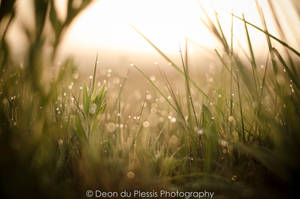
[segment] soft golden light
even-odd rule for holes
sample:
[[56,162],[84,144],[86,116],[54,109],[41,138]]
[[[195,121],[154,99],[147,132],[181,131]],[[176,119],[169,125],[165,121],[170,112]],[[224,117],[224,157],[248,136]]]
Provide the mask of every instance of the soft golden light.
[[[153,48],[148,45],[133,29],[130,25],[134,26],[165,52],[171,53],[178,52],[179,45],[184,46],[185,37],[198,46],[212,49],[216,47],[218,43],[214,37],[202,23],[200,19],[205,19],[205,16],[199,5],[201,4],[211,18],[215,20],[215,12],[217,12],[225,35],[229,40],[231,25],[231,11],[240,17],[244,13],[247,20],[261,27],[261,23],[254,0],[150,0],[95,0],[95,2],[83,13],[78,18],[72,26],[65,38],[63,48],[63,52],[80,53],[94,53],[98,50],[114,51],[131,53],[134,52],[144,53],[153,52]],[[235,18],[234,23],[234,46],[247,49],[247,42],[245,38],[245,33],[244,24]],[[293,9],[287,0],[276,0],[277,8],[285,9],[291,11],[288,13],[283,13],[287,16],[280,16],[281,20],[285,20],[285,24],[300,25],[287,19],[288,15],[292,18]],[[261,49],[265,44],[265,38],[262,33],[249,27],[251,40],[257,49]],[[276,29],[273,22],[271,14],[265,0],[261,0],[261,4],[267,21],[269,31],[276,35]],[[66,0],[56,0],[56,5],[60,12],[59,14],[61,18],[65,18]],[[292,31],[286,31],[289,33],[288,38],[293,38]],[[289,30],[287,26],[282,28]]]
[[167,50],[178,49],[178,43],[183,41],[186,37],[199,39],[203,45],[209,45],[213,42],[207,30],[201,25],[198,1],[190,0],[127,0],[105,0],[98,1],[86,12],[79,19],[74,26],[68,37],[68,44],[75,42],[85,46],[93,46],[97,45],[101,48],[112,48],[129,51],[147,51],[148,47],[145,47],[145,43],[134,31],[129,25],[133,25],[161,47],[162,49]]
[[[201,21],[205,16],[200,8],[199,3],[201,3],[210,16],[214,18],[214,11],[218,12],[225,34],[229,37],[230,33],[231,19],[230,12],[233,12],[240,16],[244,12],[248,20],[256,24],[260,24],[260,20],[256,8],[254,1],[250,0],[154,0],[99,0],[94,3],[76,22],[67,38],[66,43],[67,46],[76,46],[80,45],[81,47],[96,51],[98,49],[110,49],[131,52],[147,52],[153,49],[142,39],[129,25],[133,25],[163,50],[170,52],[178,51],[179,44],[182,44],[186,37],[204,47],[212,48],[218,45],[216,41]],[[234,35],[236,39],[236,45],[242,45],[246,44],[243,40],[245,33],[243,25],[240,21],[235,20],[234,29]],[[259,41],[265,37],[257,31],[252,31],[250,27],[251,34],[256,34],[252,38],[254,42]],[[267,19],[271,15],[266,12]],[[274,30],[271,23],[270,31]]]

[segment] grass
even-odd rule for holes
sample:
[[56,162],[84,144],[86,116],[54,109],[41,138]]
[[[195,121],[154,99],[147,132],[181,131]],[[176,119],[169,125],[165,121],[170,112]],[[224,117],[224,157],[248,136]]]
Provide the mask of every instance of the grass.
[[[214,49],[215,57],[220,63],[212,77],[216,81],[200,82],[201,74],[191,74],[189,62],[189,42],[187,38],[184,49],[180,49],[181,66],[175,63],[146,36],[134,27],[138,34],[163,57],[181,78],[176,79],[184,87],[180,90],[170,77],[160,70],[161,80],[153,78],[134,63],[129,71],[137,71],[146,81],[138,83],[148,84],[151,88],[136,98],[133,93],[124,94],[124,90],[134,90],[134,87],[127,88],[128,75],[122,78],[110,70],[101,75],[98,54],[91,77],[78,78],[77,67],[72,58],[67,58],[49,80],[45,73],[54,65],[59,44],[69,26],[82,11],[90,4],[91,0],[83,0],[79,7],[73,8],[72,0],[68,0],[68,14],[64,22],[58,19],[53,1],[33,1],[36,29],[24,28],[29,43],[25,56],[24,65],[19,65],[12,56],[6,33],[14,19],[14,0],[0,2],[0,25],[1,29],[0,54],[0,144],[0,192],[4,198],[85,198],[86,190],[116,191],[120,193],[125,190],[133,192],[138,189],[149,193],[149,198],[156,198],[149,192],[171,191],[198,192],[206,190],[214,193],[214,198],[297,198],[297,183],[300,176],[299,147],[300,111],[299,52],[285,41],[285,37],[280,25],[280,20],[276,20],[282,39],[270,34],[260,5],[256,1],[263,28],[247,21],[245,16],[237,16],[232,12],[231,38],[226,38],[217,13],[214,20],[208,17],[202,20],[212,33],[220,42],[222,49]],[[266,47],[269,51],[264,68],[258,67],[257,55],[248,30],[249,25],[266,36]],[[235,20],[243,23],[249,50],[242,50],[247,54],[248,60],[243,60],[234,46],[234,37],[233,33]],[[45,31],[46,22],[51,23],[52,31]],[[282,46],[279,50],[273,47],[274,40]],[[44,53],[51,45],[50,59]],[[49,35],[54,36],[54,41],[48,43]],[[277,17],[275,9],[272,16]],[[268,2],[273,9],[272,1]]]

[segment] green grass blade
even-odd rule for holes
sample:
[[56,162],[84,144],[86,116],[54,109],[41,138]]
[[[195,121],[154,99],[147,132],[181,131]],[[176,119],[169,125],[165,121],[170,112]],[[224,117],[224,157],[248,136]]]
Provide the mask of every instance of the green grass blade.
[[94,90],[95,83],[96,77],[97,68],[98,62],[98,51],[96,57],[96,58],[94,66],[93,77],[92,86],[90,92],[90,96],[91,96]]
[[276,56],[277,56],[279,60],[282,64],[287,72],[289,76],[295,84],[296,85],[299,90],[300,88],[300,83],[298,82],[299,80],[299,78],[295,77],[294,73],[290,70],[287,64],[283,58],[280,54],[277,49],[273,48],[273,52],[274,51]]
[[[176,69],[180,74],[184,75],[184,72],[165,54],[151,41],[142,33],[137,29],[133,26],[132,27],[133,29],[149,43],[162,57],[170,63],[172,67]],[[209,98],[207,94],[193,81],[189,76],[188,79],[192,84],[202,95],[208,99]]]
[[[269,37],[280,43],[282,45],[287,48],[291,51],[296,55],[299,57],[300,57],[300,52],[298,51],[294,48],[290,46],[290,45],[283,41],[266,31],[250,22],[245,20],[245,24],[246,23],[251,26],[267,35]],[[236,18],[242,21],[244,20],[240,17],[232,13],[235,18]]]
[[90,102],[90,98],[87,91],[87,87],[86,84],[84,84],[83,89],[83,106],[85,115],[88,115],[89,111]]
[[253,78],[255,86],[256,94],[257,92],[257,83],[256,72],[257,66],[255,56],[254,54],[252,45],[248,29],[247,25],[245,21],[245,17],[243,13],[244,29],[245,27],[245,29],[248,45],[251,58],[251,62],[252,68]]

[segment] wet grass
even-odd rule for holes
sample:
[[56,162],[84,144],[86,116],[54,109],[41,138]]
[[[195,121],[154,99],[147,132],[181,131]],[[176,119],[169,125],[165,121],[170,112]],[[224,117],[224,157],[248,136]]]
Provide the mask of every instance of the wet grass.
[[[76,64],[72,58],[65,59],[55,72],[45,75],[49,69],[54,71],[57,50],[67,28],[77,16],[92,1],[84,0],[79,7],[73,7],[73,1],[69,0],[67,17],[64,22],[58,19],[53,1],[34,1],[35,28],[23,27],[29,42],[23,64],[16,63],[5,34],[14,18],[14,0],[10,1],[0,1],[0,25],[1,29],[0,58],[0,158],[0,191],[4,198],[86,198],[85,191],[89,189],[99,189],[103,191],[143,190],[141,191],[179,190],[188,192],[205,191],[215,192],[214,198],[296,198],[300,163],[298,157],[300,140],[299,131],[300,127],[299,52],[284,40],[284,34],[277,19],[277,25],[280,30],[282,39],[270,34],[260,5],[256,1],[263,28],[247,21],[246,16],[237,16],[232,12],[231,37],[226,39],[217,12],[214,19],[208,18],[203,20],[212,33],[220,42],[222,49],[215,49],[215,58],[219,63],[209,75],[206,81],[198,81],[204,74],[191,74],[189,62],[189,39],[186,40],[184,48],[180,49],[181,64],[177,64],[140,31],[135,29],[169,64],[167,66],[177,72],[180,78],[172,79],[164,71],[159,71],[160,78],[144,72],[141,67],[133,63],[125,77],[110,70],[102,69],[98,54],[90,77],[82,77],[77,70]],[[260,66],[248,29],[250,25],[266,37],[266,48],[269,52],[264,65]],[[248,46],[247,53],[248,60],[243,60],[234,45],[233,29],[235,20],[243,23]],[[134,84],[143,84],[150,88],[142,92],[134,92],[136,87],[127,85],[133,72],[139,73],[145,80]],[[52,32],[44,30],[46,22],[51,24]],[[51,46],[50,58],[44,53]],[[274,41],[281,45],[279,49],[274,48]],[[54,35],[54,41],[49,42],[50,35]],[[272,9],[275,20],[277,13]]]

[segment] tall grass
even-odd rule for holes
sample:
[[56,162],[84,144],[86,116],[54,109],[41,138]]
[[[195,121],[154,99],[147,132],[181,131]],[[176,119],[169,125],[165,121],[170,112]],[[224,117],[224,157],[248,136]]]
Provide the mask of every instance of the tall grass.
[[[195,74],[191,74],[189,60],[189,42],[187,38],[184,47],[180,49],[181,64],[177,64],[144,34],[135,28],[138,34],[156,50],[182,78],[183,91],[179,90],[168,75],[160,71],[162,81],[156,81],[138,66],[133,63],[131,69],[139,72],[153,89],[136,102],[131,102],[129,96],[124,94],[128,77],[122,78],[114,85],[98,73],[101,63],[97,55],[91,76],[79,80],[76,64],[71,57],[66,59],[60,64],[58,71],[49,78],[45,74],[56,62],[56,55],[60,44],[67,29],[74,20],[92,1],[82,0],[79,7],[74,7],[73,0],[68,0],[66,21],[61,21],[57,16],[57,11],[52,0],[34,1],[34,10],[35,28],[24,27],[28,42],[25,59],[21,66],[12,56],[13,50],[7,40],[7,32],[15,19],[15,0],[0,1],[0,29],[1,33],[0,54],[0,149],[0,192],[4,198],[85,198],[85,191],[89,189],[99,189],[103,191],[118,191],[129,190],[158,191],[162,189],[189,191],[215,191],[215,198],[296,198],[300,163],[298,157],[300,140],[299,131],[300,127],[299,70],[299,51],[287,43],[275,10],[272,1],[268,1],[281,36],[277,38],[269,32],[263,11],[256,0],[256,3],[263,27],[248,22],[246,16],[236,16],[233,12],[230,38],[226,38],[217,12],[213,20],[207,13],[206,18],[202,20],[219,42],[223,48],[214,50],[216,58],[220,63],[219,71],[214,74],[215,82],[199,83]],[[263,68],[259,67],[254,43],[248,29],[250,25],[266,37],[266,49],[270,50]],[[249,60],[243,60],[233,42],[234,38],[233,32],[236,20],[243,23],[248,49],[244,50]],[[52,49],[50,58],[45,52],[49,45]],[[274,41],[281,45],[281,49],[274,49]],[[46,24],[51,24],[52,32],[46,31]]]

